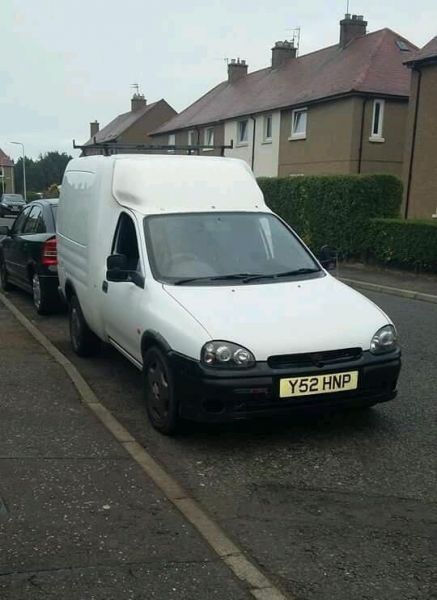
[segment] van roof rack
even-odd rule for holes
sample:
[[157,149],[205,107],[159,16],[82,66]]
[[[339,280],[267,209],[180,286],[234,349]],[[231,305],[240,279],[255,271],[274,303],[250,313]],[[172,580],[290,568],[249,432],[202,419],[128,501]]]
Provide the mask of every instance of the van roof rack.
[[221,156],[224,156],[224,150],[233,148],[233,139],[229,145],[177,145],[159,144],[155,145],[149,144],[119,143],[115,141],[105,142],[97,142],[94,137],[94,142],[89,144],[79,145],[73,139],[73,148],[81,150],[84,156],[90,150],[100,150],[106,156],[126,152],[130,152],[142,154],[154,153],[159,154],[166,153],[185,152],[190,155],[195,154],[199,155],[202,150],[219,150]]

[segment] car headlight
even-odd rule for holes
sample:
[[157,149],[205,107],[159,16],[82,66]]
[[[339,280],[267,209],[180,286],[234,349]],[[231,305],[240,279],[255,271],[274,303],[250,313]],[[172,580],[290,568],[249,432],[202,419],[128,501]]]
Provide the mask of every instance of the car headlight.
[[204,345],[201,352],[201,362],[205,365],[210,367],[231,368],[245,368],[252,367],[255,363],[255,357],[250,351],[240,345],[229,342],[221,341],[211,341]]
[[398,338],[396,330],[393,325],[386,325],[378,330],[373,337],[371,341],[370,347],[370,351],[374,354],[381,354],[390,352],[394,350],[398,347]]

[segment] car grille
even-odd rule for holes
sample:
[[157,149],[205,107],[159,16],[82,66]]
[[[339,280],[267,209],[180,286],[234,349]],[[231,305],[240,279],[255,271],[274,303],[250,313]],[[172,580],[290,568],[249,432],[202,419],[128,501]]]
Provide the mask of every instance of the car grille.
[[303,368],[308,367],[322,367],[327,365],[358,360],[362,355],[362,348],[351,348],[338,350],[299,354],[273,356],[268,358],[268,364],[271,368],[278,369]]

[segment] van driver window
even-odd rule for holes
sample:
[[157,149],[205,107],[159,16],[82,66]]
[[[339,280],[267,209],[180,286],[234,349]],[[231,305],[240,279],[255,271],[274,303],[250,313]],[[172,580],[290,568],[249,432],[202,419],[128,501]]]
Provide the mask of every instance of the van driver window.
[[137,236],[135,226],[132,218],[125,213],[121,213],[116,230],[112,247],[112,254],[120,254],[127,257],[127,266],[129,270],[141,272],[141,266],[139,258],[139,250]]

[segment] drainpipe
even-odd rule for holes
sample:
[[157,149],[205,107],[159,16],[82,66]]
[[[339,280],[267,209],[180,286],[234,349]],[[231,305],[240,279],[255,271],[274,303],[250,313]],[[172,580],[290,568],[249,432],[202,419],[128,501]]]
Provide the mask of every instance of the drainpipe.
[[255,153],[255,146],[256,126],[256,118],[252,115],[251,114],[251,118],[253,122],[253,131],[252,148],[252,152],[251,165],[252,171],[254,171]]
[[[196,126],[195,129],[197,133],[197,144],[199,147],[200,143],[200,130],[198,126]],[[200,150],[198,147],[197,151],[197,155],[200,155]]]
[[419,104],[421,88],[422,76],[422,71],[419,69],[415,69],[418,73],[418,81],[416,101],[414,120],[413,129],[413,135],[411,151],[407,185],[404,218],[407,219],[408,217],[409,204],[411,187],[413,166],[416,143],[417,131],[417,127]]
[[369,98],[365,98],[363,99],[362,110],[361,120],[360,137],[360,141],[358,157],[358,174],[361,174],[362,165],[363,143],[364,134],[365,112],[366,106],[368,99]]

